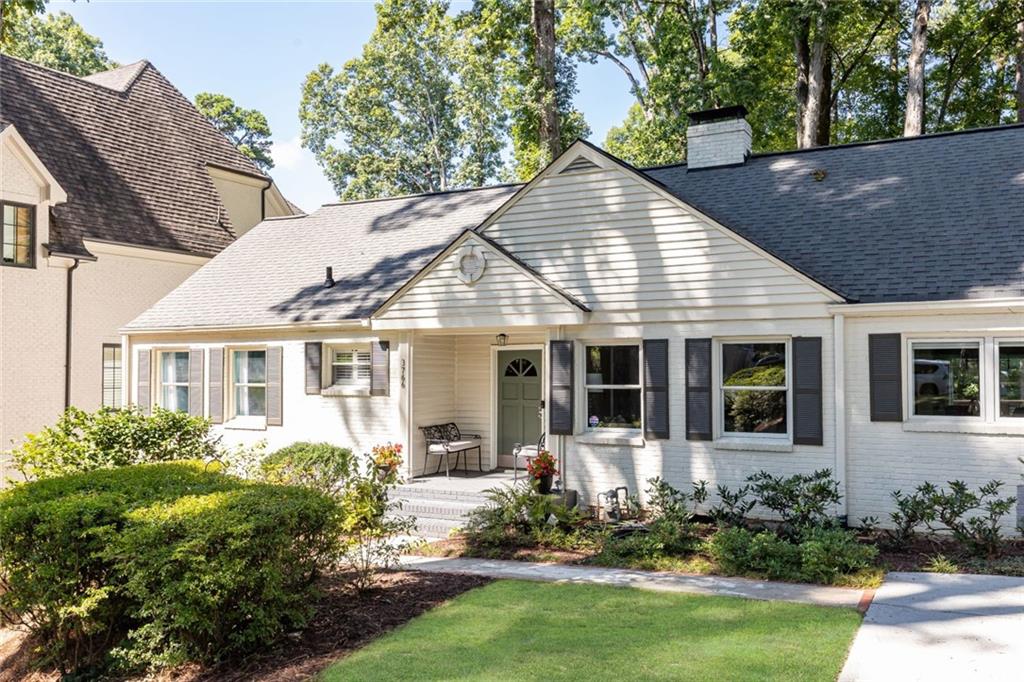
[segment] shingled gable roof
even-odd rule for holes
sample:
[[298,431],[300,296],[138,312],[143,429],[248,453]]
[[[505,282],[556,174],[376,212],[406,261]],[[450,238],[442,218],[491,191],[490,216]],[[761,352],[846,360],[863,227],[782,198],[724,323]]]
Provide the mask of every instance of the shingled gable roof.
[[190,102],[148,62],[143,61],[83,79],[7,56],[0,56],[0,123],[13,125],[69,195],[68,201],[53,208],[54,225],[48,245],[64,253],[88,254],[82,239],[95,239],[205,255],[215,254],[236,239],[230,220],[205,166],[209,164],[251,175],[266,177],[199,114]]

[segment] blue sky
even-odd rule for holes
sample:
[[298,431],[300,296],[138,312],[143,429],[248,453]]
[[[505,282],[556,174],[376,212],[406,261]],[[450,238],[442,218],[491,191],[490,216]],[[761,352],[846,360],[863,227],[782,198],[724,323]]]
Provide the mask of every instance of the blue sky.
[[[233,98],[240,106],[259,109],[267,115],[275,143],[273,154],[276,166],[272,174],[286,196],[307,211],[334,199],[334,193],[311,154],[300,148],[298,114],[301,85],[307,73],[324,61],[336,66],[359,54],[375,25],[374,3],[358,1],[284,2],[182,1],[167,2],[83,1],[52,0],[50,11],[69,11],[86,30],[102,39],[109,57],[123,64],[147,58],[189,98],[202,91],[221,92]],[[576,103],[592,127],[591,139],[600,144],[611,126],[621,123],[632,101],[623,76],[612,64],[580,66]],[[454,10],[470,6],[468,2],[451,2]]]

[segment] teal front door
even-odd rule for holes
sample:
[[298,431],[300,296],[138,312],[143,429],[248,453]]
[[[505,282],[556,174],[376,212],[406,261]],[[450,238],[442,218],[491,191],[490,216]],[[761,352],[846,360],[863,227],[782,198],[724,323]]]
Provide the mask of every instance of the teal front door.
[[542,396],[542,350],[508,350],[498,352],[497,374],[498,398],[498,455],[512,454],[516,443],[527,444],[536,444],[541,434],[542,422],[540,411]]

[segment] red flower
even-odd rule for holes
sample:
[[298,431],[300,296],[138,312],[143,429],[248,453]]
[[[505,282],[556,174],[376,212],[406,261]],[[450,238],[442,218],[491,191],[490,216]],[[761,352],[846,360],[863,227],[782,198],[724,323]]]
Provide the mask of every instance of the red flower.
[[527,464],[527,470],[530,476],[537,479],[547,476],[552,476],[560,474],[557,468],[557,461],[548,450],[541,450],[536,457],[529,460]]

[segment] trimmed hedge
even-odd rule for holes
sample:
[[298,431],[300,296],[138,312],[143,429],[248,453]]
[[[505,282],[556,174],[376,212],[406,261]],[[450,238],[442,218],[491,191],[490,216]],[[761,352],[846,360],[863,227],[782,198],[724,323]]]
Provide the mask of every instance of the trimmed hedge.
[[253,649],[309,621],[317,573],[337,556],[340,513],[336,502],[324,494],[298,487],[251,483],[208,470],[197,462],[174,462],[105,469],[25,484],[0,494],[0,575],[5,589],[0,596],[0,608],[5,616],[29,626],[43,644],[46,655],[64,671],[114,664],[124,669],[193,660],[211,660]]
[[328,443],[297,442],[271,453],[261,462],[261,473],[265,479],[272,482],[306,486],[325,492],[336,492],[344,481],[355,472],[355,459],[351,450]]

